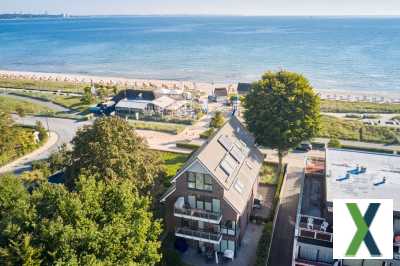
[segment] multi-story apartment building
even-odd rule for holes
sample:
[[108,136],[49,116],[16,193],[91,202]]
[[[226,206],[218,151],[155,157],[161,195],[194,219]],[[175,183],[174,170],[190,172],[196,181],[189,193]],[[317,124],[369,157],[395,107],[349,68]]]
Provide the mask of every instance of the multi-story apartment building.
[[200,148],[192,155],[176,175],[170,188],[162,198],[166,208],[166,222],[167,230],[174,233],[177,238],[184,239],[188,246],[196,248],[201,252],[212,254],[222,253],[235,256],[240,249],[241,241],[247,226],[253,206],[254,198],[257,192],[259,173],[264,157],[262,153],[256,148],[253,137],[244,127],[236,117],[233,117],[220,129]]
[[[324,158],[308,158],[301,190],[298,210],[294,244],[294,260],[293,265],[303,266],[320,265],[364,266],[370,265],[383,266],[400,266],[400,156],[336,149],[328,149]],[[333,220],[332,199],[364,199],[393,199],[394,208],[393,217],[394,224],[393,241],[393,260],[334,260],[332,251],[333,245],[332,224]]]

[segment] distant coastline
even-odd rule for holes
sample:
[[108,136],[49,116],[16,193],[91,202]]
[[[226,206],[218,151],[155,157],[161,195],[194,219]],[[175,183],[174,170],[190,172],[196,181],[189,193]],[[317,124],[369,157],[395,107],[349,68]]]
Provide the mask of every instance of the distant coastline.
[[400,18],[381,19],[363,18],[349,18],[341,19],[325,17],[294,17],[174,16],[73,16],[66,19],[16,19],[2,20],[0,24],[0,39],[5,40],[0,43],[1,58],[0,69],[20,71],[32,71],[48,73],[72,73],[105,77],[116,77],[149,80],[174,80],[178,83],[190,82],[237,84],[237,82],[249,82],[259,79],[264,71],[284,69],[301,73],[308,78],[316,89],[330,91],[341,91],[354,95],[358,93],[365,94],[400,93],[400,50],[397,44],[400,43]]
[[26,14],[10,13],[6,13],[4,14],[0,14],[0,19],[4,20],[23,19],[36,19],[63,18],[68,17],[68,15],[66,14],[56,14],[52,15],[48,14]]

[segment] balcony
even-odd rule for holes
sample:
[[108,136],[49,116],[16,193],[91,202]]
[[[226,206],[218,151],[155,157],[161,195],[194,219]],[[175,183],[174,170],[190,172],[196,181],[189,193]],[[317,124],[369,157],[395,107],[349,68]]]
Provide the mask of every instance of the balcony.
[[301,215],[300,218],[299,225],[297,229],[298,233],[298,236],[332,243],[333,238],[332,237],[332,226],[327,223],[325,219],[317,217],[309,216],[305,215]]
[[184,208],[174,208],[174,216],[189,219],[215,224],[219,224],[220,223],[222,218],[222,214],[220,213],[216,213],[200,209]]
[[222,238],[222,234],[221,233],[217,233],[198,230],[194,230],[189,228],[183,227],[178,227],[175,232],[175,236],[184,238],[189,239],[196,240],[213,244],[219,244]]
[[174,207],[174,216],[203,222],[215,224],[220,224],[220,223],[222,219],[222,213],[218,213],[205,210],[201,209],[191,208],[190,207],[186,202],[185,204],[183,197],[181,197],[177,199],[177,200]]

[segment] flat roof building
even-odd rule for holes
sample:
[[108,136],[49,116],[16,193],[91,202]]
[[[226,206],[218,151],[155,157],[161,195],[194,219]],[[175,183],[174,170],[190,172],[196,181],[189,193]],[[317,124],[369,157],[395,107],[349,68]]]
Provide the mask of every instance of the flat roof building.
[[[393,199],[394,207],[394,211],[400,212],[400,157],[393,155],[387,155],[347,150],[339,150],[329,149],[326,154],[326,201],[331,204],[333,199],[361,199],[365,198],[388,199]],[[352,171],[356,172],[358,167],[358,173],[345,176]],[[360,170],[365,169],[365,171]]]
[[[327,149],[324,158],[307,158],[305,169],[305,175],[301,187],[297,216],[294,244],[294,265],[298,266],[323,265],[362,266],[369,265],[400,266],[400,156],[339,149]],[[333,243],[333,213],[332,203],[334,199],[370,199],[393,199],[394,206],[393,217],[394,225],[393,242],[394,260],[334,260],[332,251]]]

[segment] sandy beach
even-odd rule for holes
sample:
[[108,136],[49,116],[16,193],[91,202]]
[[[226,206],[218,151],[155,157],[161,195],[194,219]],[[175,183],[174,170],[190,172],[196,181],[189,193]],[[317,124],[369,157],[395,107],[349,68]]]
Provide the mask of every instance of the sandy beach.
[[[77,74],[52,73],[36,72],[20,71],[0,70],[0,78],[26,79],[39,80],[45,80],[60,81],[78,83],[92,83],[90,82],[112,85],[121,85],[139,87],[146,87],[150,86],[156,88],[168,87],[169,88],[198,90],[208,95],[212,94],[214,87],[227,87],[231,93],[236,92],[237,84],[219,83],[211,83],[188,81],[160,80],[152,79],[135,79],[116,77],[97,76]],[[382,103],[400,103],[400,92],[388,91],[356,91],[333,89],[316,89],[322,99],[338,100],[345,101],[358,101]]]
[[188,88],[202,91],[208,94],[212,93],[214,87],[228,87],[235,90],[238,84],[223,84],[221,83],[217,84],[200,82],[186,81],[163,80],[149,79],[135,79],[116,77],[110,77],[75,74],[53,73],[34,72],[22,71],[18,71],[0,70],[0,78],[2,77],[20,79],[45,80],[59,81],[81,83],[96,83],[114,85],[139,86],[137,87],[146,86],[151,86],[160,88],[164,87],[173,88]]

